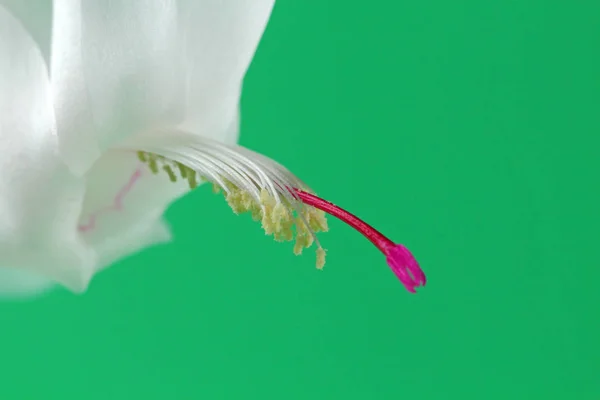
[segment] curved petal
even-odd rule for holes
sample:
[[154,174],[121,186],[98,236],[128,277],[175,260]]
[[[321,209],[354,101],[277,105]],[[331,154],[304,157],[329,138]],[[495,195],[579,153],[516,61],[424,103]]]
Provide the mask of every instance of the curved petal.
[[[0,176],[0,277],[0,295],[20,296],[40,294],[58,283],[76,292],[84,291],[95,273],[118,259],[152,245],[169,241],[170,233],[161,216],[170,203],[188,191],[187,182],[171,183],[166,175],[153,175],[146,171],[136,180],[136,184],[121,201],[121,207],[114,208],[115,200],[134,175],[138,167],[136,155],[115,150],[106,151],[83,178],[73,175],[59,157],[51,89],[44,60],[37,46],[14,16],[0,6],[0,155],[0,167],[3,172]],[[223,134],[232,137],[237,133],[237,113]],[[87,229],[91,216],[95,218],[94,229]]]
[[95,244],[95,247],[101,256],[99,265],[106,267],[123,258],[134,254],[152,246],[170,242],[172,238],[169,226],[162,218],[148,218],[131,227],[117,236],[107,238],[103,241]]
[[0,0],[0,7],[3,7],[18,19],[34,40],[38,45],[47,63],[50,58],[50,43],[52,23],[52,0]]
[[164,173],[154,175],[145,165],[141,164],[135,153],[114,150],[110,150],[102,156],[87,174],[87,190],[79,225],[79,230],[86,242],[93,246],[98,246],[129,231],[135,226],[151,223],[146,221],[155,221],[159,219],[164,211],[172,201],[188,191],[187,182],[182,180],[175,183],[170,182],[168,175]]
[[81,175],[97,160],[101,153],[123,138],[155,127],[172,125],[181,119],[183,78],[180,72],[179,33],[177,23],[177,9],[175,0],[120,1],[108,0],[83,1],[79,0],[55,0],[55,16],[53,35],[53,63],[51,68],[56,94],[55,104],[57,113],[61,151],[65,160],[74,172]]
[[44,294],[57,286],[51,279],[29,271],[11,268],[0,268],[0,299],[7,299],[30,298]]
[[[89,244],[98,256],[94,274],[125,257],[130,256],[149,247],[171,241],[171,233],[167,222],[162,219],[162,209],[146,215],[135,225],[127,226],[119,233],[113,233],[109,235],[83,235],[84,239],[89,240]],[[57,286],[55,281],[43,275],[25,269],[9,268],[0,268],[0,299],[7,299],[30,298],[45,294]]]
[[53,90],[53,101],[55,112],[60,154],[72,172],[81,176],[100,155],[100,150],[95,129],[87,85],[83,68],[82,51],[83,51],[80,0],[54,0],[54,8],[50,72]]
[[[136,154],[127,150],[112,149],[103,154],[86,175],[87,188],[79,224],[79,230],[85,241],[97,250],[100,257],[99,270],[109,265],[108,259],[117,259],[104,253],[122,253],[114,249],[121,247],[126,250],[128,241],[114,238],[129,237],[132,241],[130,253],[137,251],[135,243],[146,243],[146,246],[170,241],[169,229],[160,220],[167,207],[190,190],[187,180],[179,178],[176,182],[172,182],[166,172],[162,171],[154,175],[145,164],[140,162]],[[236,118],[224,132],[224,136],[233,137],[237,135],[238,126]],[[144,237],[143,226],[149,227]],[[121,244],[116,245],[120,240]]]
[[39,274],[78,291],[85,289],[93,271],[96,255],[79,237],[75,228],[80,211],[85,188],[84,182],[70,175],[56,154],[56,136],[48,75],[46,65],[39,49],[18,20],[4,8],[0,6],[0,155],[0,194],[0,267],[20,269]]
[[[78,227],[83,239],[97,252],[99,259],[96,272],[108,266],[120,258],[154,245],[169,242],[171,238],[170,230],[162,218],[165,209],[177,199],[190,191],[187,180],[179,178],[173,183],[166,172],[162,171],[154,175],[145,164],[140,162],[136,154],[130,151],[113,149],[108,151],[97,161],[86,175],[87,187],[85,199]],[[225,136],[233,137],[237,135],[237,117],[224,132]]]
[[274,4],[274,0],[170,0],[122,1],[106,0],[85,1],[79,0],[55,0],[53,37],[52,78],[54,86],[61,154],[73,171],[80,175],[87,171],[103,152],[129,137],[158,128],[180,127],[212,138],[231,142],[237,140],[237,131],[227,130],[231,123],[236,120],[242,80],[255,51]]
[[252,59],[269,18],[274,4],[274,0],[232,0],[228,1],[212,0],[179,0],[179,21],[184,30],[187,84],[185,121],[181,125],[182,129],[215,139],[231,143],[237,141],[237,130],[228,130],[229,126],[237,117],[242,81]]

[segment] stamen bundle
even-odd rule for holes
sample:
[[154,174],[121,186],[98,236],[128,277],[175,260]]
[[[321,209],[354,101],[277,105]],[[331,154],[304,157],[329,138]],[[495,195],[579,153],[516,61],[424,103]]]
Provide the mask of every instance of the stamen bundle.
[[195,188],[200,181],[212,182],[214,193],[223,192],[227,202],[236,214],[249,212],[254,220],[262,222],[262,227],[267,235],[273,235],[276,241],[291,241],[295,239],[294,253],[298,255],[313,244],[317,244],[317,268],[323,268],[325,261],[325,253],[316,236],[316,232],[328,231],[325,213],[332,215],[354,228],[372,242],[385,256],[389,266],[408,291],[415,293],[417,287],[425,285],[426,277],[411,252],[404,246],[393,242],[374,228],[351,213],[317,196],[301,181],[281,165],[266,157],[239,146],[225,144],[185,132],[175,131],[167,134],[146,137],[135,142],[135,148],[141,161],[147,164],[153,173],[165,172],[171,181],[176,182],[180,177],[187,180],[191,189]]
[[[316,236],[316,232],[324,232],[328,230],[327,221],[324,212],[316,208],[303,205],[291,188],[294,184],[303,187],[303,190],[310,190],[297,179],[288,179],[292,175],[280,165],[257,154],[249,151],[232,153],[213,143],[211,155],[203,154],[203,159],[196,158],[192,164],[196,169],[167,157],[168,152],[164,151],[162,155],[147,151],[137,151],[138,158],[147,165],[152,173],[158,174],[163,170],[173,183],[180,179],[186,179],[191,189],[196,188],[201,181],[211,182],[215,193],[222,192],[228,204],[236,214],[249,213],[255,221],[261,221],[262,227],[267,235],[271,235],[279,242],[295,240],[294,253],[299,256],[304,248],[308,248],[317,242],[317,268],[322,269],[325,263],[325,251],[320,245]],[[247,156],[254,156],[253,161]]]

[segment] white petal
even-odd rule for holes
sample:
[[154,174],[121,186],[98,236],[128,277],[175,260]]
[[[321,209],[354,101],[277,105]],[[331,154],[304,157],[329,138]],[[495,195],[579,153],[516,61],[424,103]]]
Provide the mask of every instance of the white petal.
[[0,299],[32,298],[46,293],[57,285],[52,280],[40,275],[24,270],[9,268],[0,268]]
[[146,166],[139,162],[136,153],[112,150],[104,154],[87,174],[88,188],[79,224],[79,228],[86,241],[95,247],[114,237],[118,237],[135,226],[157,220],[172,201],[188,191],[187,182],[182,180],[173,184],[165,173],[154,175]]
[[[215,0],[179,0],[179,21],[185,32],[185,44],[186,66],[188,83],[187,90],[186,119],[181,128],[213,139],[231,143],[237,141],[237,130],[227,130],[236,117],[242,82],[267,23],[275,0],[231,0],[227,1]],[[225,134],[229,131],[233,136]]]
[[136,225],[131,226],[121,234],[117,236],[108,237],[103,241],[95,244],[95,248],[101,256],[98,265],[106,267],[125,257],[152,246],[170,242],[172,238],[169,226],[163,219],[157,217],[144,219]]
[[[187,180],[180,179],[172,183],[165,171],[156,175],[151,172],[146,164],[141,163],[134,151],[118,150],[109,150],[97,161],[86,175],[87,189],[79,225],[80,233],[85,241],[96,250],[99,256],[96,272],[108,266],[116,260],[151,246],[171,241],[170,230],[162,218],[165,209],[177,199],[189,191]],[[225,131],[224,135],[232,137],[237,134],[237,117]]]
[[157,0],[133,1],[94,0],[55,0],[52,69],[61,151],[68,165],[78,174],[83,174],[100,157],[101,152],[118,145],[122,140],[149,130],[178,126],[202,135],[228,142],[237,141],[237,130],[227,129],[236,120],[242,80],[255,51],[274,4],[273,0]]
[[0,0],[0,6],[2,6],[21,22],[24,27],[29,33],[38,45],[45,59],[48,61],[50,56],[50,44],[52,21],[52,0]]
[[[79,225],[79,230],[85,241],[95,248],[100,256],[99,269],[106,267],[108,263],[107,259],[117,259],[105,254],[105,251],[112,252],[116,247],[131,246],[128,254],[138,251],[136,243],[146,243],[145,246],[150,246],[156,243],[162,243],[170,240],[168,229],[160,220],[165,210],[176,200],[189,191],[188,181],[180,178],[175,182],[171,182],[166,172],[152,173],[146,164],[141,163],[133,151],[115,149],[107,152],[97,161],[86,175],[87,188]],[[237,134],[237,117],[225,131],[224,135],[232,137]],[[131,238],[131,243],[127,240],[114,238]],[[150,227],[145,232],[143,227]],[[118,241],[123,242],[117,246]]]
[[82,52],[83,52],[80,0],[55,0],[53,20],[51,58],[51,76],[53,91],[53,102],[55,111],[60,153],[72,172],[81,176],[87,169],[100,155],[100,149],[96,133],[86,80],[83,68]]
[[0,171],[0,266],[26,270],[59,282],[76,291],[85,289],[93,271],[95,253],[80,240],[75,228],[80,212],[84,191],[84,182],[71,176],[57,156],[54,120],[46,65],[39,49],[20,23],[5,8],[0,8]]
[[177,24],[177,9],[175,0],[118,1],[110,0],[56,0],[53,37],[52,74],[55,86],[57,115],[62,153],[70,167],[78,174],[83,174],[100,155],[100,151],[106,150],[123,138],[155,127],[172,125],[181,120],[183,83],[180,67],[179,32]]

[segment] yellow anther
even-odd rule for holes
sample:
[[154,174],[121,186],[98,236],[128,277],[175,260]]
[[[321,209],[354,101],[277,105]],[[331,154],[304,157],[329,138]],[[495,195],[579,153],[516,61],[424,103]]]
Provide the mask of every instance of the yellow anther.
[[254,201],[250,209],[251,216],[254,221],[257,222],[261,220],[263,215],[263,211],[261,207],[261,205]]
[[292,241],[294,238],[294,234],[293,230],[294,220],[290,218],[290,219],[281,221],[281,228],[276,231],[274,236],[275,240],[280,242],[287,241]]
[[188,174],[189,168],[180,163],[177,163],[180,175],[182,179],[186,179]]
[[272,222],[274,223],[276,232],[282,231],[283,227],[283,224],[291,218],[290,214],[288,210],[282,203],[277,203],[273,209],[271,217],[272,217]]
[[308,235],[304,233],[299,233],[297,232],[296,236],[296,240],[293,251],[295,255],[301,255],[302,253],[304,248],[309,248],[312,243],[312,236]]
[[227,201],[229,205],[236,214],[243,212],[243,206],[241,200],[241,194],[239,189],[230,189],[229,193],[226,197],[226,201]]
[[149,167],[150,169],[153,174],[158,174],[158,167],[157,163],[156,156],[152,154],[149,154],[149,163],[148,161]]
[[187,178],[190,189],[195,189],[198,185],[196,178],[196,172],[190,169],[186,172]]
[[268,236],[276,232],[275,226],[272,221],[273,210],[276,204],[274,197],[264,188],[261,191],[260,196],[261,204],[263,209],[262,214],[262,226]]
[[177,177],[172,169],[170,165],[166,164],[163,167],[163,169],[168,175],[171,182],[175,182],[177,181]]
[[319,247],[316,251],[316,268],[319,269],[323,269],[326,260],[326,252],[323,248]]
[[325,214],[322,210],[319,210],[314,208],[310,208],[309,214],[310,216],[309,223],[312,230],[316,232],[328,232],[328,226]]
[[252,196],[249,192],[244,190],[240,192],[240,201],[242,205],[244,212],[249,211],[251,210],[256,202]]

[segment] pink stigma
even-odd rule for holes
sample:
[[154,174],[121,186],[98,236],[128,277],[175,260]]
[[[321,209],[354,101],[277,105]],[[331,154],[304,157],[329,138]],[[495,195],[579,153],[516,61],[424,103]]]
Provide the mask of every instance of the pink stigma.
[[355,229],[368,239],[385,255],[388,265],[409,292],[415,293],[417,287],[426,285],[426,278],[417,261],[408,249],[404,246],[400,244],[396,244],[371,226],[347,211],[327,201],[309,193],[294,188],[295,195],[304,203],[321,210],[339,219]]

